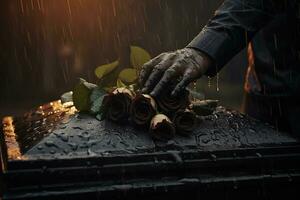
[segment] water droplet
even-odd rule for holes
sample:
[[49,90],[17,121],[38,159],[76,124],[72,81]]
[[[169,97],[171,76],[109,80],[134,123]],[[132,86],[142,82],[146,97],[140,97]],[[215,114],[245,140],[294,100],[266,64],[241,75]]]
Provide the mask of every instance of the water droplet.
[[255,132],[257,131],[252,128],[249,128],[249,132],[253,134],[257,133]]
[[214,154],[210,154],[211,157],[213,161],[216,161],[217,160],[217,156]]
[[57,146],[54,142],[49,140],[50,141],[46,141],[45,144],[47,147],[57,147]]
[[57,152],[55,150],[51,150],[50,152],[51,154],[55,154]]
[[73,129],[78,130],[82,130],[82,128],[77,126],[76,126],[74,127],[73,128]]
[[78,149],[78,145],[75,143],[68,143],[69,147],[70,146],[73,151],[76,151]]
[[68,126],[63,125],[63,126],[58,127],[61,129],[64,129]]
[[210,140],[207,138],[202,138],[201,141],[202,143],[207,144]]
[[60,135],[61,140],[65,142],[68,142],[69,138],[69,136],[67,135]]
[[263,156],[259,153],[256,153],[257,157],[261,158]]
[[66,155],[67,153],[68,155],[69,151],[68,149],[64,149],[63,151]]
[[182,163],[183,161],[178,151],[168,151],[170,154],[174,159],[176,163]]
[[219,92],[219,73],[217,73],[216,80],[216,91]]
[[211,77],[208,76],[208,88],[212,87],[211,86]]

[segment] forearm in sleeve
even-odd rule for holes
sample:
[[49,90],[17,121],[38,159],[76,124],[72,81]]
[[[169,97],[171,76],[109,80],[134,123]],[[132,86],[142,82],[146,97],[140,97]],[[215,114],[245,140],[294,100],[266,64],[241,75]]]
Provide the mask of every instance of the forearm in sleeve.
[[197,49],[206,54],[213,59],[215,65],[209,68],[206,74],[212,76],[216,74],[228,61],[245,47],[257,32],[273,18],[275,11],[275,3],[271,0],[225,0],[221,7],[216,11],[214,16],[210,19],[208,23],[187,47],[193,48]]

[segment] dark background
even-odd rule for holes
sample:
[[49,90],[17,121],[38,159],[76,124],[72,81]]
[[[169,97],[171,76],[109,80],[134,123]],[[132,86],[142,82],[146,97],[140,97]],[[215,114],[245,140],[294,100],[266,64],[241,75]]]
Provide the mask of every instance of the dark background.
[[[148,50],[153,57],[164,51],[169,51],[184,47],[199,33],[216,8],[221,4],[223,0],[190,0],[186,1],[178,0],[1,0],[0,7],[0,29],[0,116],[15,114],[19,114],[42,103],[59,98],[63,92],[71,90],[76,82],[78,77],[82,77],[91,82],[97,82],[93,71],[97,66],[113,61],[121,57],[128,57],[127,45],[136,45]],[[225,67],[218,77],[208,81],[206,77],[197,82],[197,89],[205,94],[206,98],[216,98],[221,100],[221,104],[239,110],[243,95],[243,81],[245,73],[246,61],[244,50]],[[216,90],[218,82],[219,91]]]

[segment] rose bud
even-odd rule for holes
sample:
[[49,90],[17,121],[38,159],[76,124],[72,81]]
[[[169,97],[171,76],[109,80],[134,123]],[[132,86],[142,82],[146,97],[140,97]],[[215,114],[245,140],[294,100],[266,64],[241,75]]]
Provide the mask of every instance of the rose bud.
[[197,115],[202,116],[206,116],[212,114],[216,108],[218,104],[218,100],[200,100],[192,102],[190,106],[191,108]]
[[177,133],[181,134],[186,135],[190,134],[195,128],[197,124],[197,121],[196,114],[192,111],[188,109],[184,110],[181,110],[176,112],[173,119],[173,122],[175,125]]
[[155,100],[150,96],[146,94],[140,94],[135,97],[131,105],[131,118],[134,124],[135,123],[137,125],[146,125],[150,123],[150,122],[153,117],[157,112],[157,108]]
[[133,99],[134,97],[134,93],[128,89],[126,88],[117,88],[112,92],[106,95],[103,100],[101,108],[105,117],[105,118],[109,119],[113,121],[120,121],[128,119],[130,111],[130,107]]
[[172,96],[171,94],[172,90],[168,90],[166,91],[161,93],[156,99],[156,101],[161,111],[168,114],[173,113],[181,109],[185,109],[189,104],[190,103],[189,98],[189,93],[187,90],[183,90],[181,94],[177,96]]
[[175,133],[175,129],[174,125],[166,115],[160,114],[156,114],[151,121],[150,126],[150,133],[154,139],[166,141],[171,139],[174,137]]

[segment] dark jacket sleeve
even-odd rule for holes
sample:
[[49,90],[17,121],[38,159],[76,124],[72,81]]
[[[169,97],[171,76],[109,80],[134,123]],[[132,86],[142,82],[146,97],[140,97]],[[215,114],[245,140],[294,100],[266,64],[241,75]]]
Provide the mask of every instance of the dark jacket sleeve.
[[194,48],[199,50],[205,53],[213,59],[215,63],[215,66],[210,68],[207,73],[207,75],[212,76],[216,74],[228,61],[245,47],[253,37],[257,31],[258,31],[271,20],[276,12],[276,3],[271,0],[225,0],[224,2],[209,21],[207,25],[202,30],[187,47]]

